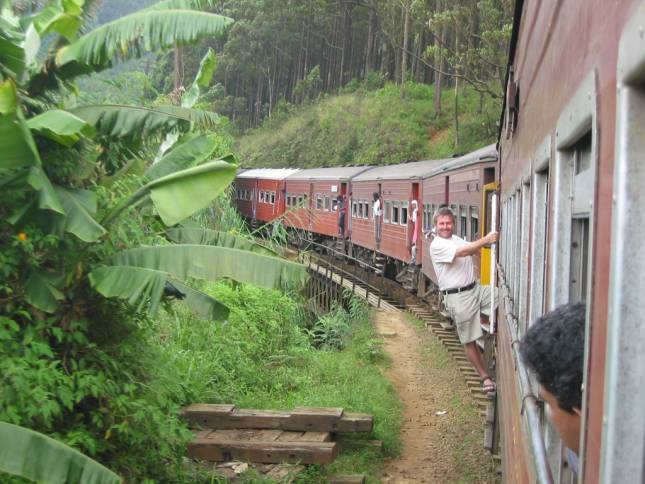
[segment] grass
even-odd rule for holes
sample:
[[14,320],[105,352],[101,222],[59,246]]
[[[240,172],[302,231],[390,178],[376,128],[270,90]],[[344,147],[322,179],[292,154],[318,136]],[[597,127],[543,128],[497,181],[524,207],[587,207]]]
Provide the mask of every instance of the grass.
[[248,166],[281,166],[304,167],[333,166],[353,164],[389,164],[411,159],[417,160],[447,157],[457,152],[464,153],[492,142],[496,139],[499,104],[487,98],[481,102],[478,94],[467,88],[459,91],[459,143],[455,144],[454,119],[454,90],[445,90],[443,97],[443,112],[437,117],[434,108],[434,87],[423,84],[408,83],[402,86],[389,84],[375,91],[361,90],[322,98],[318,103],[295,107],[286,105],[260,127],[237,140],[237,147],[244,164]]
[[[320,482],[323,475],[342,473],[361,473],[376,479],[384,455],[395,455],[400,449],[399,433],[402,409],[395,391],[382,372],[387,363],[363,303],[352,303],[349,312],[338,310],[333,317],[341,319],[339,326],[347,328],[340,350],[325,346],[316,349],[308,329],[313,323],[303,314],[296,299],[277,292],[224,282],[207,287],[208,291],[233,308],[229,320],[224,324],[198,320],[179,305],[159,318],[153,342],[165,357],[159,362],[161,375],[173,375],[163,386],[170,388],[182,387],[184,404],[199,402],[212,403],[233,403],[239,407],[288,410],[298,406],[317,406],[342,407],[347,411],[367,413],[374,415],[375,428],[371,434],[356,438],[383,440],[383,453],[372,448],[344,450],[334,464],[322,467],[312,466],[298,478],[298,482]],[[260,477],[249,474],[249,482],[261,482]]]

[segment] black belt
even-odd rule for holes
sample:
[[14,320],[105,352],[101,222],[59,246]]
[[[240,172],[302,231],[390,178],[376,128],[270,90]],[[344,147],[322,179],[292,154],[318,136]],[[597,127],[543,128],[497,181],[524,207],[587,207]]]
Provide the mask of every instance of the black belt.
[[466,286],[460,288],[456,288],[444,290],[441,292],[445,295],[453,294],[462,292],[470,290],[474,288],[476,284],[476,282],[474,282]]

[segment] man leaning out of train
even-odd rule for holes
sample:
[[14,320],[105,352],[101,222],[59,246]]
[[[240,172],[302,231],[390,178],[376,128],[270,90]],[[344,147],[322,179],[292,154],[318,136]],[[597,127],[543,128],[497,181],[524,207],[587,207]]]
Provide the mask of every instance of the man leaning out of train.
[[585,322],[585,303],[576,303],[561,306],[539,318],[530,328],[520,343],[520,353],[524,362],[534,373],[539,384],[539,397],[548,404],[548,416],[568,449],[567,459],[573,472],[577,474],[582,400]]
[[450,207],[442,207],[436,212],[433,221],[437,232],[430,246],[430,254],[440,290],[443,294],[446,306],[456,326],[460,341],[464,346],[467,357],[481,378],[483,391],[492,392],[496,390],[495,382],[490,376],[475,341],[484,335],[480,324],[487,323],[490,314],[491,292],[490,286],[481,286],[477,280],[472,257],[483,247],[497,241],[498,235],[495,231],[473,242],[468,242],[453,234],[455,217]]

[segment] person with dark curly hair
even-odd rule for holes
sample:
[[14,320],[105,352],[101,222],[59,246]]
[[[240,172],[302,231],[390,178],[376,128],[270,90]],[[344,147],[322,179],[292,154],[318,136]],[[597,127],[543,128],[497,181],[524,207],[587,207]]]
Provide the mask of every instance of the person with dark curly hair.
[[561,306],[539,318],[530,328],[520,343],[520,353],[523,360],[535,374],[539,385],[539,395],[548,405],[548,415],[566,446],[574,452],[574,456],[568,455],[568,460],[573,470],[577,473],[577,457],[579,445],[581,418],[585,330],[585,304],[580,302]]

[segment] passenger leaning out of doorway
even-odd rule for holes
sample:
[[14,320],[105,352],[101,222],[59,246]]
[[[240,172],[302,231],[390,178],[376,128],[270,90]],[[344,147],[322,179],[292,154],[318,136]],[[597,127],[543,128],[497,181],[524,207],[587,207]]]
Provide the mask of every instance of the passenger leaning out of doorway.
[[490,376],[475,341],[483,336],[481,323],[487,323],[490,314],[491,290],[490,286],[481,286],[477,281],[472,257],[483,247],[497,241],[499,235],[494,231],[476,241],[468,242],[453,234],[455,216],[449,207],[442,207],[436,213],[433,221],[437,232],[430,246],[430,255],[437,277],[440,290],[444,296],[445,304],[455,324],[460,341],[464,346],[467,357],[481,378],[483,391],[492,392],[496,390],[495,382]]

